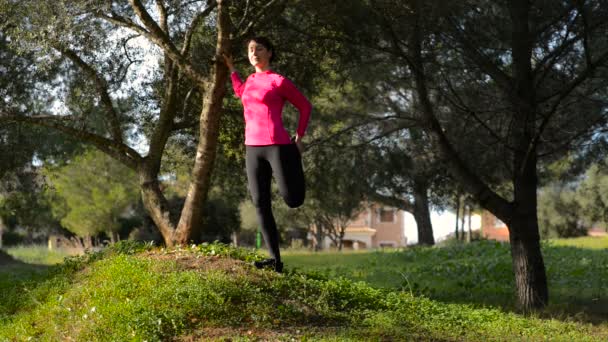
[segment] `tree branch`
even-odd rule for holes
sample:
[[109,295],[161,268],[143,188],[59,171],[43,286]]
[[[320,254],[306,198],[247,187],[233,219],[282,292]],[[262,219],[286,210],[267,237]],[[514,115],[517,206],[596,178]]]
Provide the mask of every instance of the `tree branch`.
[[513,81],[511,77],[503,71],[484,54],[480,51],[475,44],[468,39],[466,34],[458,27],[458,24],[450,16],[448,19],[452,24],[456,40],[465,48],[460,50],[472,60],[504,90],[508,93],[512,92],[513,85]]
[[[263,6],[252,16],[253,18],[247,25],[244,30],[243,29],[240,33],[236,34],[236,36],[241,37],[245,36],[249,34],[249,32],[255,23],[262,20],[265,14],[269,13],[268,12],[268,8],[275,4],[278,0],[270,0]],[[241,24],[243,23],[238,23]]]
[[163,2],[163,0],[155,0],[157,11],[159,12],[159,16],[160,28],[166,35],[168,37],[170,36],[169,27],[168,29],[167,20],[167,12]]
[[[411,37],[412,41],[410,45],[412,53],[411,59],[415,65],[412,67],[419,99],[422,106],[422,111],[425,116],[428,123],[428,130],[435,136],[435,140],[444,159],[451,164],[451,170],[467,189],[479,202],[483,206],[489,209],[504,222],[510,224],[512,205],[493,191],[466,165],[448,139],[443,130],[437,118],[432,104],[429,97],[426,82],[424,67],[421,54],[421,47],[422,43],[421,39],[420,18],[421,14],[417,8],[416,12],[417,16],[413,24],[414,31]],[[511,80],[504,79],[497,75],[504,83]]]
[[54,115],[42,115],[28,116],[9,113],[0,114],[0,122],[20,122],[50,128],[64,133],[72,137],[77,140],[87,142],[93,145],[100,150],[112,157],[120,161],[125,165],[133,170],[137,170],[138,165],[142,162],[142,158],[137,151],[122,143],[104,137],[99,135],[67,126],[62,122],[70,121],[74,121],[70,118],[62,117]]
[[184,36],[184,40],[181,52],[181,55],[186,56],[190,49],[191,42],[192,36],[194,32],[202,20],[210,14],[213,9],[217,7],[217,2],[214,0],[208,0],[206,9],[196,15],[189,26]]
[[414,210],[414,206],[411,202],[406,199],[400,198],[395,196],[385,195],[380,194],[375,192],[370,195],[370,199],[376,202],[400,209],[413,214]]
[[[555,94],[550,97],[558,96],[548,113],[544,116],[543,120],[536,133],[530,146],[531,149],[536,148],[544,131],[552,117],[554,116],[563,100],[573,92],[579,85],[592,76],[594,71],[605,63],[608,63],[608,49],[595,62],[591,62],[579,76],[563,88],[562,91]],[[540,102],[541,104],[544,100]]]
[[444,76],[444,79],[447,85],[449,90],[453,95],[456,99],[458,103],[454,101],[447,95],[446,98],[452,105],[459,109],[468,114],[486,130],[499,142],[503,143],[509,150],[513,150],[512,148],[505,139],[501,137],[480,118],[476,113],[476,112],[467,106],[462,99],[455,90],[447,76]]
[[378,122],[392,119],[399,118],[398,116],[386,116],[379,118],[375,118],[368,121],[357,123],[351,126],[344,128],[337,132],[323,138],[317,139],[312,141],[311,143],[307,144],[307,148],[309,148],[322,145],[328,141],[334,140],[339,136],[347,133],[353,130],[358,128],[369,124]]
[[591,50],[589,46],[589,27],[587,17],[587,10],[586,12],[584,1],[574,1],[581,16],[583,24],[583,45],[586,63],[588,68],[592,63]]
[[158,46],[175,62],[176,62],[182,71],[201,87],[204,87],[206,80],[205,76],[199,71],[184,57],[167,36],[154,21],[147,12],[139,0],[130,0],[134,9],[144,24],[148,29],[139,26],[129,19],[124,18],[115,13],[111,16],[101,13],[97,13],[97,16],[116,25],[128,28],[139,33]]
[[68,58],[82,69],[95,83],[103,105],[108,113],[110,129],[113,137],[117,142],[122,143],[123,141],[123,134],[119,119],[119,115],[114,106],[110,97],[106,80],[98,74],[94,68],[83,60],[72,50],[62,47],[58,45],[54,45],[54,48]]

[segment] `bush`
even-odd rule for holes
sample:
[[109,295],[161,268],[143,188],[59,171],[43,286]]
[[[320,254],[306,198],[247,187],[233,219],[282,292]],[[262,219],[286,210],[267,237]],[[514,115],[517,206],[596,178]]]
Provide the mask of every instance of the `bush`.
[[558,237],[565,238],[583,236],[587,234],[586,228],[582,225],[581,208],[576,198],[576,192],[568,187],[556,186],[550,186],[543,189],[539,196],[538,203],[538,220],[541,237],[545,239]]

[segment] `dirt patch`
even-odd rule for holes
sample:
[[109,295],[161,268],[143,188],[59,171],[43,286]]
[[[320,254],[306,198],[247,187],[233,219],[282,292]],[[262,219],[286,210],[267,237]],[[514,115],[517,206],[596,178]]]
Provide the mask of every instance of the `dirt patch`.
[[160,260],[171,260],[176,262],[181,268],[188,270],[198,270],[202,271],[219,270],[227,273],[240,274],[246,274],[248,269],[252,269],[252,265],[240,260],[217,256],[206,256],[184,251],[180,251],[161,253],[154,251],[141,253],[139,256],[147,259]]
[[[292,341],[301,340],[308,333],[319,330],[317,327],[308,326],[304,327],[292,327],[274,330],[259,328],[240,328],[218,327],[209,327],[201,329],[192,334],[175,338],[174,341],[188,342],[203,341],[224,341],[243,340],[244,338],[248,341]],[[331,327],[325,330],[332,331]]]
[[5,265],[12,264],[17,262],[13,257],[1,250],[0,251],[0,266]]

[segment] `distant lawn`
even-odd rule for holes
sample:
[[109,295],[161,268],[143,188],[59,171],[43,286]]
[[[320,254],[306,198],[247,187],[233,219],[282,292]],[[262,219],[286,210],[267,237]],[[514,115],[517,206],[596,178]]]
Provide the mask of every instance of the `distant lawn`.
[[[295,341],[418,341],[605,341],[608,337],[608,327],[602,325],[594,326],[571,319],[565,321],[520,315],[490,308],[479,308],[466,304],[448,304],[416,295],[410,285],[397,289],[386,290],[370,286],[366,283],[332,277],[328,278],[318,271],[294,272],[278,275],[273,272],[256,270],[248,263],[259,257],[248,250],[231,248],[221,245],[205,245],[169,250],[128,243],[122,243],[104,251],[70,259],[66,263],[20,277],[8,277],[15,269],[0,268],[0,340],[149,341],[233,340],[244,341],[272,340]],[[489,262],[476,264],[496,271],[491,253],[504,256],[503,247],[488,243],[457,247],[412,249],[402,252],[378,253],[353,253],[351,257],[367,257],[366,267],[386,269],[388,260],[414,265],[424,259],[437,260],[443,252],[452,257],[443,259],[445,265],[455,268],[452,276],[466,281],[473,276],[462,272],[459,265],[472,265],[483,253]],[[325,254],[325,263],[336,264],[342,262],[344,267],[363,268],[335,255]],[[415,278],[413,267],[405,277]],[[474,287],[469,291],[477,293],[478,288]]]
[[608,236],[603,237],[583,237],[567,239],[558,239],[550,240],[551,243],[558,246],[569,246],[582,248],[599,249],[608,249]]
[[49,250],[47,246],[43,245],[21,245],[19,246],[13,246],[3,249],[14,258],[25,263],[43,265],[55,265],[63,262],[66,257],[82,254],[80,251],[68,249],[60,249]]
[[[444,302],[457,303],[468,303],[486,306],[500,307],[509,310],[515,310],[514,304],[515,293],[509,245],[488,241],[482,241],[469,244],[454,244],[442,247],[411,247],[398,251],[375,251],[351,253],[328,252],[316,253],[285,253],[283,258],[286,266],[309,272],[317,272],[329,278],[344,277],[357,281],[363,281],[375,287],[409,292]],[[596,322],[608,322],[608,253],[598,248],[594,239],[579,240],[579,244],[593,247],[581,248],[566,246],[569,241],[561,240],[543,245],[543,253],[549,282],[550,304],[546,311],[549,316],[574,316]]]

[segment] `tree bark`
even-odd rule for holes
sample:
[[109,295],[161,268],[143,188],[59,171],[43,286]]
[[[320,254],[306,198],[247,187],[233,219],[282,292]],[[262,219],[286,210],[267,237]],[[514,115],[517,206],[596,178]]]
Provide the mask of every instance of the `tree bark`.
[[83,241],[83,245],[85,249],[92,249],[93,245],[93,240],[92,236],[88,235],[87,235],[82,238]]
[[228,9],[224,2],[217,0],[218,18],[217,22],[218,38],[216,46],[216,58],[211,75],[205,86],[206,90],[203,102],[200,118],[200,127],[199,142],[192,174],[192,179],[175,235],[174,243],[185,244],[199,237],[203,214],[202,205],[206,199],[211,178],[211,174],[216,154],[216,150],[219,133],[220,113],[224,96],[226,92],[226,83],[228,76],[228,69],[221,59],[222,52],[230,50],[230,24],[228,14]]
[[419,180],[414,180],[413,190],[414,196],[414,208],[413,215],[417,224],[418,238],[418,245],[424,245],[431,246],[435,244],[429,208],[428,187],[426,182],[418,179]]
[[455,237],[458,242],[459,238],[459,217],[460,213],[461,197],[459,192],[456,196],[456,208],[455,212],[456,216],[455,225]]
[[465,226],[466,206],[466,200],[467,199],[463,200],[461,218],[460,216],[461,222],[460,226],[461,228],[461,240],[466,241],[467,241],[467,238],[465,230]]
[[316,226],[315,237],[316,242],[315,247],[315,251],[319,251],[323,250],[323,240],[324,236],[323,231],[323,227],[319,219],[316,223],[315,226]]
[[0,216],[0,250],[3,246],[3,234],[5,227],[5,225],[3,220]]
[[510,7],[512,26],[512,51],[513,59],[512,70],[514,77],[514,91],[510,97],[514,113],[514,126],[513,135],[516,148],[513,157],[513,176],[514,196],[512,217],[508,224],[510,237],[513,267],[515,278],[519,306],[525,310],[529,310],[544,307],[548,302],[548,291],[546,273],[540,246],[537,212],[537,190],[538,186],[537,171],[537,153],[534,142],[536,127],[536,96],[534,80],[532,69],[532,34],[529,27],[530,2],[526,0],[513,0]]
[[160,232],[166,245],[169,247],[173,246],[175,226],[170,217],[169,205],[161,190],[157,175],[157,173],[147,167],[147,163],[143,163],[138,171],[141,190],[141,195],[143,204],[148,214]]
[[470,243],[472,239],[472,221],[471,223],[472,217],[472,206],[467,204],[466,209],[467,207],[468,225],[467,242]]
[[[538,228],[536,207],[529,203],[523,203],[517,208],[509,227],[509,231],[512,259],[512,265],[515,276],[515,281],[519,306],[523,309],[527,311],[545,306],[548,302],[548,286],[543,258],[540,247],[540,237]],[[536,201],[536,188],[532,187],[527,189],[530,196],[529,202]]]

